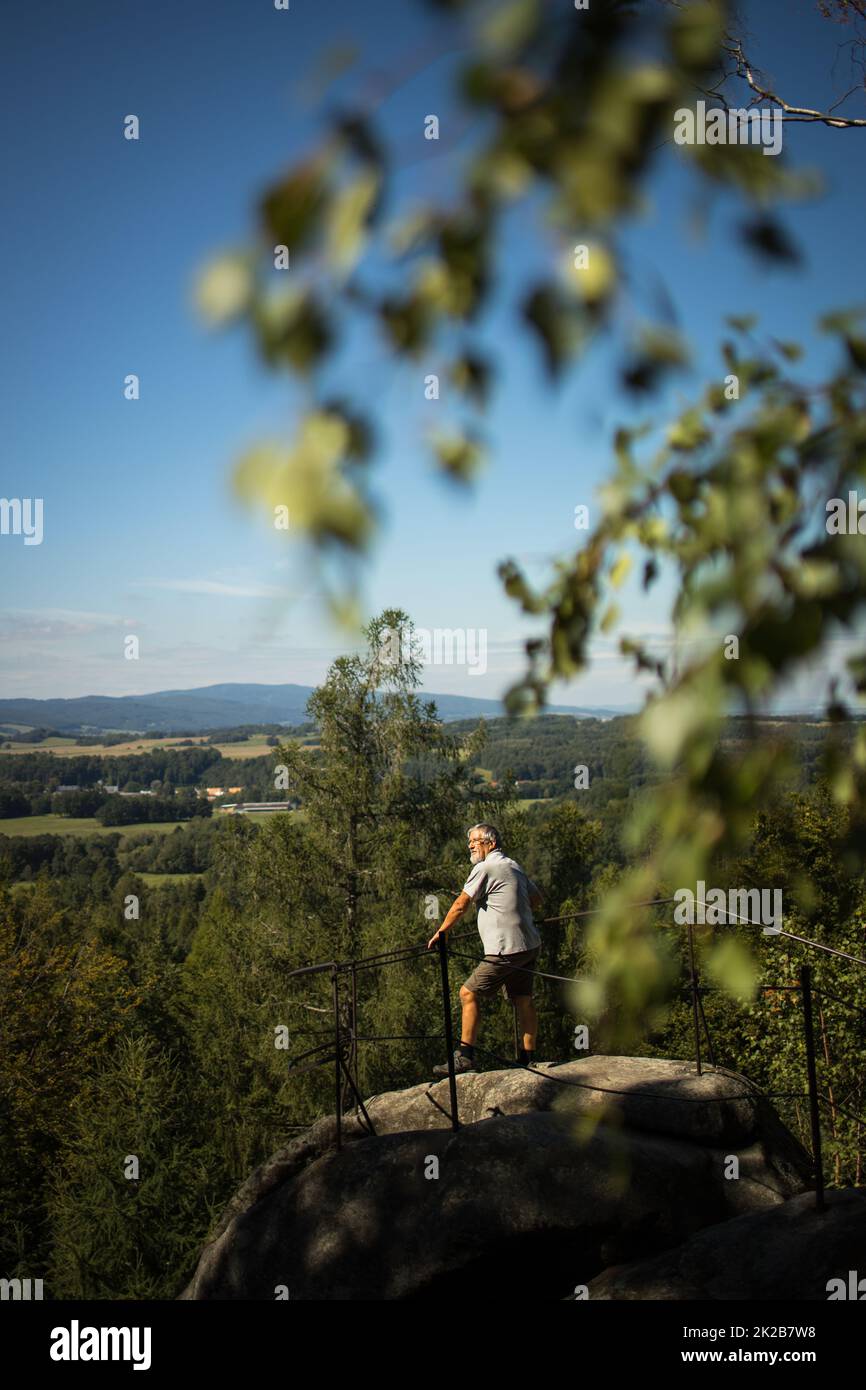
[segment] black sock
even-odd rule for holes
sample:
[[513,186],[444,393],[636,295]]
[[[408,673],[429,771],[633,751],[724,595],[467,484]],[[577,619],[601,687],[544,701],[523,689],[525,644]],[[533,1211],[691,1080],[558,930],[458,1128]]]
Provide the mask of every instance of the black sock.
[[468,1044],[461,1040],[459,1047],[459,1052],[470,1060],[475,1060],[475,1050],[474,1045]]
[[531,1065],[534,1055],[534,1051],[525,1049],[521,1047],[519,1058],[520,1063],[524,1065]]

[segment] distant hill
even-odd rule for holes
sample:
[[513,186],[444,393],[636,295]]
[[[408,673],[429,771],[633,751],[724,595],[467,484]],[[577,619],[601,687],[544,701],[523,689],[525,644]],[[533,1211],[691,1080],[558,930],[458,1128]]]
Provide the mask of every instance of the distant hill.
[[[50,728],[69,734],[120,732],[143,734],[154,729],[176,734],[194,734],[243,725],[263,723],[301,724],[307,718],[306,704],[315,687],[291,684],[280,685],[224,683],[201,688],[162,691],[138,696],[109,697],[96,695],[65,699],[0,699],[0,726],[19,724]],[[496,717],[505,714],[500,700],[419,691],[422,698],[434,700],[442,719],[449,721],[479,716]],[[582,717],[606,718],[625,713],[624,709],[550,705],[547,712]]]

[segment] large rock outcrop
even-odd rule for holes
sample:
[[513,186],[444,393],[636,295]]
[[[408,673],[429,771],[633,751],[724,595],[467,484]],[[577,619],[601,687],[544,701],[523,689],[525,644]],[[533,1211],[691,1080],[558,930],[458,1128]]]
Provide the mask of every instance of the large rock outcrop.
[[[866,1191],[851,1188],[827,1191],[824,1211],[817,1211],[814,1193],[799,1195],[768,1210],[747,1214],[696,1233],[680,1247],[652,1258],[609,1268],[588,1284],[587,1295],[592,1300],[689,1300],[714,1301],[747,1300],[827,1301],[830,1296],[863,1299],[866,1293],[851,1288],[866,1276]],[[835,1281],[842,1280],[843,1294]]]
[[458,1273],[472,1280],[475,1289],[531,1278],[537,1299],[561,1298],[615,1264],[642,1259],[679,1246],[698,1231],[738,1216],[776,1207],[810,1186],[810,1159],[758,1089],[737,1073],[711,1067],[698,1077],[691,1061],[594,1056],[570,1063],[465,1075],[457,1078],[461,1129],[450,1128],[448,1080],[424,1084],[364,1101],[377,1133],[373,1137],[352,1117],[344,1118],[342,1151],[335,1150],[335,1117],[322,1119],[256,1171],[233,1198],[181,1299],[274,1299],[282,1287],[293,1300],[382,1300],[432,1297]]

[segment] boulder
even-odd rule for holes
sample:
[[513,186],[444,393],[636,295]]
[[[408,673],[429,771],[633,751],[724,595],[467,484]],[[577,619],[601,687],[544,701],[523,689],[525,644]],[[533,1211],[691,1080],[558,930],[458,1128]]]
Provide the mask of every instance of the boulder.
[[[817,1212],[814,1193],[802,1194],[764,1211],[746,1214],[696,1233],[676,1249],[645,1260],[608,1268],[588,1284],[588,1295],[591,1300],[761,1300],[828,1301],[832,1290],[838,1298],[840,1287],[829,1282],[841,1279],[845,1297],[866,1298],[866,1191],[850,1188],[827,1191],[825,1212]],[[863,1288],[855,1289],[860,1277],[864,1279]]]
[[[562,1298],[612,1264],[642,1258],[680,1245],[699,1230],[745,1213],[775,1207],[810,1185],[810,1159],[758,1089],[737,1073],[710,1067],[697,1077],[693,1062],[593,1056],[565,1064],[461,1075],[457,1079],[460,1130],[451,1131],[448,1079],[373,1097],[364,1104],[376,1132],[372,1137],[356,1116],[343,1117],[343,1148],[337,1152],[335,1118],[325,1117],[254,1172],[228,1206],[182,1299],[274,1299],[284,1287],[292,1299],[382,1300],[431,1297],[458,1271],[473,1280],[524,1279],[529,1258],[538,1297]],[[732,1156],[739,1161],[739,1178],[730,1177]]]

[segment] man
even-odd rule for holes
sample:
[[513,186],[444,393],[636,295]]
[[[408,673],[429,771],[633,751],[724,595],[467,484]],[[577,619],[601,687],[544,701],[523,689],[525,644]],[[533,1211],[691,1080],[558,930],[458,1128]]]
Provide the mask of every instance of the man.
[[[455,925],[473,901],[477,908],[477,923],[486,955],[461,987],[462,1021],[460,1045],[454,1056],[457,1073],[476,1071],[474,1046],[479,1016],[479,998],[490,996],[502,987],[516,1007],[522,1036],[520,1062],[526,1066],[532,1062],[537,1028],[537,1013],[532,999],[533,975],[529,973],[539,955],[541,940],[531,911],[543,901],[540,890],[517,863],[503,854],[495,826],[477,823],[468,832],[469,852],[473,867],[463,889],[428,945],[428,950]],[[446,1064],[432,1068],[438,1076],[449,1073]]]

